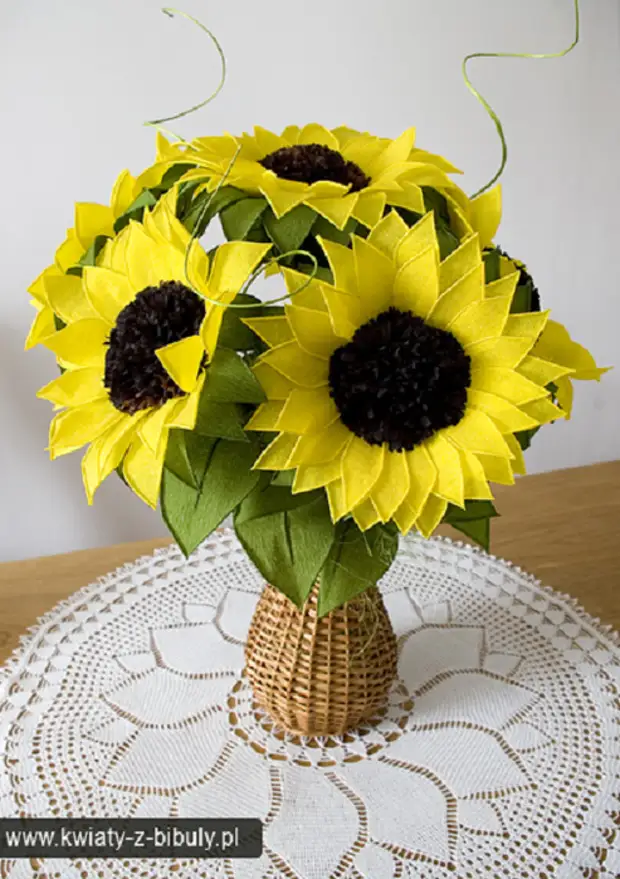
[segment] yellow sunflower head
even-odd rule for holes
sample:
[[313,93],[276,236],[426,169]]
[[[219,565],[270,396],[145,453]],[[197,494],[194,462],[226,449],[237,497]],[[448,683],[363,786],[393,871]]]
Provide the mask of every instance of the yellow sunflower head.
[[182,178],[186,181],[195,180],[213,191],[226,176],[226,183],[251,195],[265,197],[277,219],[301,205],[306,205],[341,230],[352,218],[368,227],[375,225],[383,215],[386,205],[398,206],[418,214],[425,212],[423,187],[448,187],[452,184],[447,174],[457,170],[440,157],[414,148],[415,130],[411,127],[393,141],[343,127],[330,130],[318,124],[309,124],[303,127],[289,126],[279,135],[258,126],[249,134],[198,138],[188,146],[169,145],[164,139],[159,139],[158,160],[165,166],[177,163],[195,165]]
[[60,313],[67,326],[45,338],[44,345],[54,352],[64,372],[37,394],[62,409],[51,422],[49,447],[52,459],[89,444],[81,469],[89,502],[100,483],[122,463],[124,477],[136,494],[153,507],[157,501],[170,428],[194,429],[200,394],[216,345],[224,309],[210,300],[229,304],[270,247],[265,245],[240,242],[223,244],[211,260],[196,240],[190,244],[190,235],[174,214],[174,193],[169,194],[151,211],[145,211],[142,223],[131,221],[114,239],[107,241],[97,266],[84,267],[82,275],[62,275],[57,281],[63,307]]
[[[524,469],[522,453],[514,434],[560,418],[565,414],[553,403],[547,386],[573,371],[569,365],[537,355],[533,349],[548,323],[548,313],[510,314],[519,275],[518,269],[488,284],[479,235],[473,234],[442,261],[432,212],[410,229],[396,212],[391,212],[372,229],[367,239],[353,237],[351,248],[321,240],[333,277],[333,284],[314,280],[286,306],[285,315],[246,320],[270,347],[259,359],[254,369],[268,399],[256,412],[247,428],[278,433],[255,464],[260,470],[294,470],[293,493],[325,487],[334,522],[351,514],[362,531],[392,519],[403,534],[414,527],[427,536],[438,526],[450,504],[463,507],[468,500],[491,500],[490,481],[510,485]],[[299,288],[301,275],[285,269],[289,289]]]

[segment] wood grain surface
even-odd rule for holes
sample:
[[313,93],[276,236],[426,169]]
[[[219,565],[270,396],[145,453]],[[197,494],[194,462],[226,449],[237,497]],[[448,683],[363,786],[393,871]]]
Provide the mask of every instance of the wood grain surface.
[[[497,489],[497,506],[503,516],[493,523],[492,553],[508,559],[538,577],[546,584],[575,597],[591,614],[620,629],[620,461],[521,478],[514,487]],[[169,542],[161,539],[0,564],[0,663],[16,648],[21,634],[56,603],[96,578]],[[441,532],[455,536],[448,528]]]

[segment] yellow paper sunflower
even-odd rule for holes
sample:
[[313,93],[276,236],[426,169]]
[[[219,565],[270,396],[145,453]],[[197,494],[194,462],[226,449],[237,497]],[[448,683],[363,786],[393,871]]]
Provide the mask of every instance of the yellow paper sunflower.
[[[254,367],[268,399],[256,412],[247,429],[278,432],[255,465],[264,470],[294,470],[293,492],[305,492],[325,485],[334,522],[351,513],[362,530],[393,519],[403,534],[414,527],[427,537],[441,521],[450,503],[462,507],[467,500],[492,498],[489,482],[512,484],[515,473],[524,473],[523,456],[514,434],[563,417],[563,413],[551,400],[547,385],[573,372],[569,365],[535,356],[532,349],[548,322],[548,312],[512,315],[510,309],[520,272],[515,271],[487,285],[479,235],[470,236],[442,262],[432,212],[410,229],[394,211],[373,227],[367,240],[353,236],[351,249],[321,240],[335,280],[332,285],[315,280],[286,307],[285,315],[246,320],[270,347]],[[299,287],[300,276],[288,269],[285,273],[290,290]]]
[[84,268],[82,277],[67,274],[58,281],[64,304],[62,315],[68,326],[44,339],[45,346],[54,352],[65,372],[37,394],[63,410],[51,422],[49,448],[52,459],[90,444],[82,464],[83,479],[89,503],[101,482],[122,462],[123,475],[134,492],[152,507],[157,504],[169,429],[194,429],[200,393],[216,346],[224,308],[210,303],[207,299],[229,303],[269,249],[268,245],[232,242],[219,247],[211,261],[196,240],[192,242],[187,261],[191,290],[186,277],[186,252],[191,236],[174,215],[174,192],[168,195],[151,211],[145,212],[142,224],[132,221],[113,239],[107,242],[98,265]]
[[66,322],[64,316],[73,306],[65,298],[69,288],[62,281],[69,269],[77,264],[99,236],[112,237],[116,220],[126,212],[144,188],[160,181],[162,171],[154,166],[135,179],[128,170],[122,171],[114,184],[109,205],[82,202],[75,205],[74,226],[67,230],[66,237],[56,251],[54,263],[47,267],[35,280],[27,290],[32,295],[31,303],[37,311],[25,344],[27,350],[42,342],[56,330],[55,315]]
[[306,204],[341,230],[352,217],[370,228],[382,217],[386,205],[399,206],[420,214],[425,212],[422,186],[450,187],[451,182],[446,173],[457,170],[441,158],[414,148],[415,129],[410,128],[393,141],[342,127],[330,130],[318,124],[309,124],[303,127],[289,126],[279,135],[258,126],[249,134],[198,138],[188,145],[171,145],[163,138],[159,138],[158,161],[164,166],[189,163],[197,166],[183,175],[183,180],[205,181],[204,186],[212,192],[226,175],[226,183],[253,195],[264,195],[278,219],[299,205]]

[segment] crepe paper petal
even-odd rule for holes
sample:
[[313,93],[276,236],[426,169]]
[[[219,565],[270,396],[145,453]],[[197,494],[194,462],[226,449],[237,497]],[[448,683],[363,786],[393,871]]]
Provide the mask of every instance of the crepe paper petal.
[[[444,192],[448,207],[448,211],[450,222],[450,227],[459,239],[464,239],[479,231],[478,229],[475,229],[460,206],[455,201],[451,199],[448,193]],[[482,248],[482,239],[480,243]]]
[[394,514],[393,519],[402,535],[407,535],[413,527],[417,518],[419,511],[412,508],[406,499]]
[[284,432],[290,432],[299,435],[318,432],[333,423],[339,414],[335,404],[326,389],[317,390],[294,389],[285,404],[277,425],[277,429]]
[[380,479],[375,485],[370,494],[371,499],[379,515],[381,521],[386,522],[391,519],[393,515],[408,495],[410,487],[410,475],[406,452],[391,452],[387,451]]
[[515,483],[514,468],[515,460],[482,455],[477,456],[479,463],[482,465],[487,481],[503,485],[512,485]]
[[545,311],[510,315],[507,320],[504,329],[504,335],[524,338],[526,337],[535,340],[540,336],[548,322],[550,311]]
[[319,198],[311,197],[304,199],[306,204],[342,231],[349,221],[356,206],[359,198],[357,192],[343,197],[333,198]]
[[431,494],[416,521],[415,525],[424,538],[429,538],[441,522],[447,510],[448,502],[434,494]]
[[444,293],[462,278],[483,264],[478,234],[468,238],[440,264],[440,293]]
[[496,339],[488,339],[469,347],[468,353],[478,365],[486,364],[497,367],[504,367],[512,369],[518,367],[531,350],[533,341],[529,338],[502,336]]
[[183,392],[188,393],[195,388],[199,369],[204,355],[204,347],[201,337],[197,335],[187,337],[158,349],[154,352],[158,359],[173,380]]
[[342,456],[342,477],[345,488],[345,505],[348,512],[360,503],[371,491],[381,476],[385,457],[385,445],[371,445],[357,436],[353,436],[352,440],[346,447]]
[[471,452],[462,449],[458,449],[460,457],[464,483],[464,492],[466,500],[493,500],[493,495],[488,484],[484,469],[477,456]]
[[267,398],[271,400],[286,400],[294,386],[292,382],[279,372],[264,362],[257,362],[252,368],[255,376],[263,389]]
[[400,267],[396,275],[393,286],[392,303],[399,310],[412,312],[422,318],[426,318],[436,304],[439,291],[438,260],[437,253],[434,247],[430,247]]
[[386,194],[382,192],[362,191],[358,195],[356,202],[352,210],[352,216],[361,223],[371,229],[380,221],[385,209],[386,203]]
[[413,162],[418,162],[435,165],[446,174],[462,174],[463,172],[442,156],[426,151],[422,149],[414,148],[410,154],[409,160]]
[[25,343],[25,350],[29,350],[49,338],[56,332],[56,328],[53,310],[47,307],[43,307],[36,315],[33,321]]
[[404,162],[408,159],[415,142],[415,128],[411,127],[403,132],[397,139],[390,141],[370,163],[368,166],[368,173],[371,179],[375,178],[385,170],[396,163]]
[[394,259],[396,252],[401,241],[407,233],[409,228],[397,211],[392,210],[375,225],[371,229],[367,241],[387,255],[390,259]]
[[139,193],[137,191],[136,180],[127,169],[121,171],[116,180],[113,187],[110,204],[113,216],[117,218],[124,214],[131,205]]
[[526,469],[523,452],[519,443],[513,435],[507,434],[505,437],[507,443],[514,457],[511,463],[514,473],[521,475],[526,475]]
[[52,402],[56,407],[79,406],[107,396],[107,392],[104,386],[102,373],[99,368],[86,368],[66,371],[60,376],[49,383],[37,392],[37,397]]
[[409,489],[406,502],[413,515],[414,519],[418,516],[425,504],[437,480],[437,470],[425,445],[421,445],[406,453],[409,470]]
[[353,250],[357,280],[357,289],[365,310],[370,315],[375,315],[389,308],[395,277],[395,270],[394,263],[379,250],[363,239],[356,237],[353,240]]
[[399,190],[389,192],[388,200],[391,205],[399,206],[418,214],[424,214],[426,210],[423,191],[421,187],[416,184],[409,182],[404,182],[399,186]]
[[471,200],[470,205],[472,227],[479,233],[482,248],[488,247],[495,237],[501,220],[502,212],[502,188],[500,184]]
[[83,251],[87,250],[90,245],[97,236],[102,235],[109,237],[114,236],[114,215],[110,207],[94,203],[76,203],[75,208],[75,231],[78,238],[83,247]]
[[271,244],[264,244],[248,242],[226,242],[218,247],[214,256],[209,281],[210,288],[217,293],[232,291],[236,294],[251,274],[271,248]]
[[200,399],[200,395],[206,378],[206,372],[203,372],[199,377],[195,387],[193,391],[184,397],[176,401],[176,405],[173,409],[168,419],[167,424],[170,428],[175,427],[187,430],[191,430],[195,427]]
[[[126,269],[132,289],[139,291],[151,286],[158,286],[162,281],[175,279],[163,257],[163,250],[146,232],[142,225],[131,220],[127,227],[125,250]],[[184,274],[178,273],[176,280],[183,280]]]
[[349,340],[363,323],[367,314],[359,297],[354,293],[324,284],[322,288],[322,295],[328,311],[334,333],[342,340]]
[[67,324],[86,318],[96,318],[100,316],[86,297],[83,289],[81,277],[73,275],[60,275],[56,276],[48,276],[45,281],[45,287],[49,303],[55,313]]
[[433,488],[433,493],[460,507],[464,507],[464,482],[459,453],[457,449],[443,436],[443,432],[439,432],[426,442],[425,446],[437,471],[437,480]]
[[247,326],[267,344],[271,347],[277,346],[293,340],[294,336],[288,321],[285,316],[272,316],[270,317],[242,318],[242,322]]
[[91,310],[113,326],[121,310],[135,298],[136,292],[131,286],[127,275],[107,268],[97,267],[85,267],[82,276],[84,290],[81,294],[82,298],[88,297],[89,306]]
[[[215,306],[210,309],[208,308],[200,328],[200,336],[208,361],[212,359],[215,353],[225,311],[224,306]],[[230,294],[230,299],[234,298],[234,295]]]
[[561,323],[549,319],[536,345],[533,353],[540,358],[558,363],[571,368],[578,374],[582,371],[596,370],[597,366],[590,352],[584,347],[573,341],[565,327]]
[[278,435],[262,453],[256,461],[253,469],[268,470],[281,470],[290,469],[288,462],[294,449],[298,439],[295,435],[282,433]]
[[137,496],[152,508],[157,508],[166,448],[164,443],[159,455],[154,455],[148,447],[135,439],[123,461],[123,474],[126,481]]
[[447,428],[444,432],[454,444],[473,453],[504,457],[511,457],[510,450],[501,432],[488,414],[476,409],[469,409],[457,426]]
[[517,271],[506,275],[497,280],[486,285],[485,294],[487,299],[506,296],[513,298],[520,278],[521,273]]
[[65,364],[70,364],[77,367],[103,366],[105,359],[105,346],[110,330],[109,325],[100,319],[85,319],[73,323],[46,339],[44,343],[47,348],[54,352],[59,359]]
[[88,503],[92,504],[96,490],[101,484],[119,465],[135,434],[136,428],[144,416],[144,412],[131,416],[123,416],[90,445],[83,457],[81,466],[82,476]]
[[299,346],[309,354],[322,359],[328,360],[335,349],[339,347],[345,340],[335,334],[329,315],[326,311],[318,311],[288,304],[285,307],[286,316]]
[[42,271],[37,277],[27,288],[27,292],[32,295],[35,300],[42,305],[49,305],[45,284],[46,279],[50,277],[59,277],[64,274],[55,265],[51,265]]
[[328,381],[328,375],[329,365],[327,360],[317,358],[307,353],[294,341],[271,349],[262,356],[261,362],[266,362],[275,369],[287,377],[298,387],[313,388],[325,386]]
[[291,295],[291,299],[296,305],[321,311],[327,310],[326,309],[322,293],[322,283],[316,279],[311,279],[305,274],[285,267],[281,270],[286,284],[287,290]]
[[528,415],[535,419],[537,423],[541,425],[565,418],[566,413],[549,399],[540,399],[523,405],[522,410]]
[[460,278],[438,298],[429,316],[429,320],[432,325],[442,328],[449,328],[452,324],[467,307],[478,302],[482,302],[484,297],[484,267],[481,263]]
[[163,405],[148,410],[146,417],[142,420],[138,428],[137,432],[141,440],[154,455],[159,455],[163,441],[167,442],[167,432],[168,420],[175,410],[178,400],[172,399],[167,401]]
[[[321,199],[325,198],[332,199],[341,199],[349,193],[349,187],[343,184],[338,183],[334,181],[320,180],[309,185],[307,195],[305,201],[307,202],[311,199]],[[358,197],[356,192],[356,198]]]
[[330,131],[321,125],[316,123],[311,123],[304,126],[299,133],[296,143],[303,144],[320,144],[326,146],[331,149],[337,151],[339,150],[339,143],[337,137]]
[[289,461],[289,466],[312,465],[317,465],[330,462],[341,455],[346,445],[351,441],[352,434],[338,418],[318,433],[301,436],[297,443]]
[[566,415],[567,420],[570,419],[572,412],[574,392],[572,383],[570,379],[566,377],[562,377],[556,381],[556,388],[557,386],[556,397],[557,401]]
[[480,366],[474,363],[472,369],[472,387],[478,390],[486,391],[501,397],[518,406],[547,396],[547,390],[532,382],[511,369],[491,367],[485,364]]
[[344,485],[343,479],[338,479],[327,484],[326,489],[331,518],[333,522],[336,522],[345,516],[347,513],[345,502]]
[[65,410],[54,417],[50,425],[49,444],[50,458],[53,460],[62,455],[72,452],[97,438],[113,423],[123,416],[107,398],[93,401],[83,405]]
[[507,433],[530,429],[537,426],[536,420],[527,415],[519,408],[506,400],[491,393],[470,388],[468,392],[468,405],[485,413],[503,428],[502,432]]
[[340,479],[341,473],[341,466],[338,458],[333,461],[318,465],[300,466],[296,472],[292,487],[292,493],[295,494],[313,490],[326,486],[331,482]]
[[70,268],[77,265],[94,238],[85,246],[80,242],[74,229],[68,229],[67,236],[55,252],[55,265],[64,273]]
[[519,373],[525,376],[535,383],[545,386],[555,381],[559,378],[572,372],[570,367],[546,360],[533,356],[526,356],[518,366]]
[[253,133],[256,144],[263,157],[287,145],[282,137],[258,125],[254,127]]
[[439,248],[435,226],[434,212],[430,211],[419,221],[413,226],[401,241],[397,249],[396,254],[397,261],[399,265],[403,265],[412,259],[425,251],[430,247],[435,248],[439,253]]
[[450,329],[465,348],[487,339],[498,338],[501,334],[509,313],[511,302],[511,296],[505,296],[479,302],[469,306],[450,324]]
[[324,252],[329,264],[334,280],[334,286],[346,291],[357,292],[357,276],[355,262],[352,250],[334,242],[323,238],[319,236],[317,240]]
[[278,432],[277,424],[285,404],[284,400],[270,400],[265,403],[259,405],[245,426],[245,430],[268,431]]
[[371,528],[376,524],[381,521],[381,516],[371,497],[368,498],[352,510],[352,516],[358,527],[361,531],[365,531]]

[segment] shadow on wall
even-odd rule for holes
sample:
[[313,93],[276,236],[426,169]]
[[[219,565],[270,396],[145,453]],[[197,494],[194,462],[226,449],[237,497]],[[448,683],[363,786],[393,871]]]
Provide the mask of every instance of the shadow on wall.
[[[82,484],[80,466],[82,452],[77,452],[52,462],[46,451],[48,431],[53,412],[51,404],[36,398],[36,391],[55,376],[52,356],[42,348],[24,353],[21,333],[6,325],[0,327],[0,407],[3,435],[1,445],[6,449],[2,463],[2,502],[0,506],[0,561],[149,538],[167,534],[158,515],[132,494],[116,476],[112,475],[100,489],[92,506],[88,506]],[[19,459],[30,462],[27,471],[22,467],[12,467],[10,449],[19,447]],[[40,529],[40,522],[47,523],[43,534]],[[38,530],[33,535],[31,521]],[[31,361],[25,369],[25,358]]]

